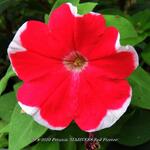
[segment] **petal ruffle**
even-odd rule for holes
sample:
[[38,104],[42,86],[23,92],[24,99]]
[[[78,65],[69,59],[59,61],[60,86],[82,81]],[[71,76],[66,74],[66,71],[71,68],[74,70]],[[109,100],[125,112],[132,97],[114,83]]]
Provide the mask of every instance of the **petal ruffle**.
[[79,107],[76,116],[75,121],[81,129],[89,132],[98,130],[109,127],[117,121],[126,110],[130,102],[131,96],[131,89],[127,81],[123,80],[102,80],[88,76],[84,77],[84,79],[81,79],[80,83],[79,96]]
[[135,70],[138,65],[138,56],[136,52],[132,46],[127,46],[125,47],[121,47],[119,48],[117,53],[113,55],[111,55],[107,57],[102,58],[89,61],[89,65],[87,69],[87,73],[89,70],[89,73],[94,74],[96,76],[106,78],[118,79],[122,79],[126,78]]

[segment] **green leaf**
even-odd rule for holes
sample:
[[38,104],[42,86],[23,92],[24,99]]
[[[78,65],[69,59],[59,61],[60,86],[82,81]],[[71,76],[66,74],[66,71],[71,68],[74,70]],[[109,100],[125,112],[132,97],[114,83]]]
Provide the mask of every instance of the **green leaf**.
[[[47,142],[43,143],[45,142],[41,142],[39,143],[32,148],[31,150],[59,150],[59,143],[57,142]],[[70,150],[72,150],[71,148]],[[65,150],[66,150],[66,149],[65,148]]]
[[6,138],[4,133],[6,133],[2,131],[7,125],[5,122],[0,120],[0,148],[3,148],[8,146],[8,143],[7,138]]
[[108,15],[104,15],[104,17],[106,20],[107,27],[108,26],[113,26],[117,28],[119,30],[121,38],[121,44],[130,44],[129,41],[128,39],[127,42],[127,43],[125,41],[126,39],[133,38],[137,38],[138,36],[134,27],[130,21],[125,18],[120,16]]
[[132,87],[133,93],[133,95],[131,103],[136,106],[147,109],[150,109],[150,102],[149,97],[150,99],[150,75],[140,67],[138,67],[134,73],[129,77],[129,81]]
[[9,150],[18,150],[26,146],[31,143],[36,139],[43,135],[46,131],[47,129],[45,127],[41,126],[35,122],[31,116],[24,114],[21,113],[21,110],[19,106],[17,105],[12,115],[10,127],[9,144]]
[[150,135],[149,137],[150,133],[150,112],[145,110],[137,110],[133,116],[126,122],[120,132],[119,137],[119,143],[130,146],[133,146],[140,145],[150,140]]
[[138,34],[138,36],[136,37],[132,37],[124,39],[121,40],[122,45],[125,45],[129,44],[134,46],[135,45],[136,45],[141,42],[145,40],[148,35],[147,33],[142,33],[144,34]]
[[78,5],[78,13],[82,15],[83,14],[85,14],[90,12],[96,7],[97,3],[91,2],[85,2],[87,3],[82,3]]
[[132,21],[134,24],[138,33],[141,33],[149,29],[150,29],[150,10],[148,9],[141,11],[137,13],[132,16]]
[[3,148],[8,146],[8,143],[7,138],[3,135],[4,136],[0,136],[0,148]]
[[145,63],[148,63],[146,64],[150,65],[150,44],[147,44],[143,51],[142,51],[141,55]]
[[5,122],[1,120],[0,121],[0,132],[1,134],[1,130],[4,128],[6,127],[4,126],[7,126]]
[[61,4],[69,2],[73,4],[75,6],[77,6],[79,4],[79,0],[57,0],[53,6],[51,11],[52,11],[56,8],[60,6]]
[[7,83],[9,79],[10,78],[15,76],[15,74],[11,67],[10,65],[5,75],[0,81],[0,96],[5,89],[7,85]]
[[9,145],[8,144],[7,138],[6,138],[4,133],[6,133],[1,131],[8,125],[3,121],[0,121],[0,148],[3,148]]
[[9,122],[13,111],[16,104],[16,97],[15,92],[10,92],[6,94],[5,94],[0,97],[0,118],[5,121],[8,122]]
[[140,67],[138,67],[129,78],[130,79],[136,81],[136,83],[143,87],[148,88],[149,90],[150,86],[150,75]]
[[2,126],[4,127],[0,129],[0,133],[8,133],[9,131],[9,129],[10,125],[8,124],[4,126]]
[[49,15],[47,14],[44,15],[44,20],[47,25],[49,19]]

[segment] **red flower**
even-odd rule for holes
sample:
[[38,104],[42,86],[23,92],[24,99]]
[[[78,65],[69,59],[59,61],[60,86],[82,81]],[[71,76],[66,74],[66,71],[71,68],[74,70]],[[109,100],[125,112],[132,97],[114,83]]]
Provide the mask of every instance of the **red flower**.
[[48,24],[37,21],[28,21],[21,26],[9,46],[8,51],[9,56],[12,65],[19,78],[24,81],[24,83],[19,90],[17,95],[19,103],[23,110],[41,124],[51,129],[60,130],[66,128],[73,120],[82,130],[90,132],[109,127],[115,123],[127,109],[131,99],[131,88],[126,80],[126,79],[138,65],[138,58],[137,54],[132,46],[121,46],[119,43],[119,33],[115,27],[106,27],[104,19],[102,15],[95,13],[90,13],[82,16],[77,14],[77,8],[68,3],[62,5],[53,11]]

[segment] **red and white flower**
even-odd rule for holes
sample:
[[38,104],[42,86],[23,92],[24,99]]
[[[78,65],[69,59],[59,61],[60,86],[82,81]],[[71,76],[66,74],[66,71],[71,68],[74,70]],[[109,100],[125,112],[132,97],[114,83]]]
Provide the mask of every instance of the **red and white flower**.
[[33,117],[39,123],[51,129],[57,130],[61,130],[65,128],[73,121],[83,130],[89,132],[98,130],[109,127],[117,121],[126,110],[130,102],[132,93],[131,88],[126,79],[138,65],[138,57],[136,52],[132,46],[121,46],[119,42],[119,33],[117,29],[113,27],[106,27],[105,20],[102,15],[93,12],[83,15],[77,14],[77,8],[70,3],[66,3],[53,11],[47,24],[37,21],[27,21],[20,27],[8,48],[8,54],[14,70],[20,79],[24,81],[24,83],[18,91],[18,98],[19,104],[25,112]]

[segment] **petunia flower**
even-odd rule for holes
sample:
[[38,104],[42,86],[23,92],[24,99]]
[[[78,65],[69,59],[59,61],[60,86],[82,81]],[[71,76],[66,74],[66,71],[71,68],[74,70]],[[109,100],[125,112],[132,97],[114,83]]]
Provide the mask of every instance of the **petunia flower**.
[[40,124],[54,130],[61,130],[65,128],[73,121],[83,130],[89,132],[95,131],[112,126],[124,113],[129,105],[131,100],[132,90],[126,79],[135,70],[138,65],[138,57],[135,49],[131,46],[121,46],[119,42],[121,36],[115,27],[108,27],[106,26],[104,17],[100,14],[92,12],[84,15],[78,15],[76,7],[69,3],[65,3],[53,11],[51,14],[48,24],[43,23],[39,21],[27,21],[20,27],[8,48],[8,54],[14,70],[20,79],[24,81],[23,85],[19,88],[17,96],[18,102],[21,107],[26,113],[30,115]]

